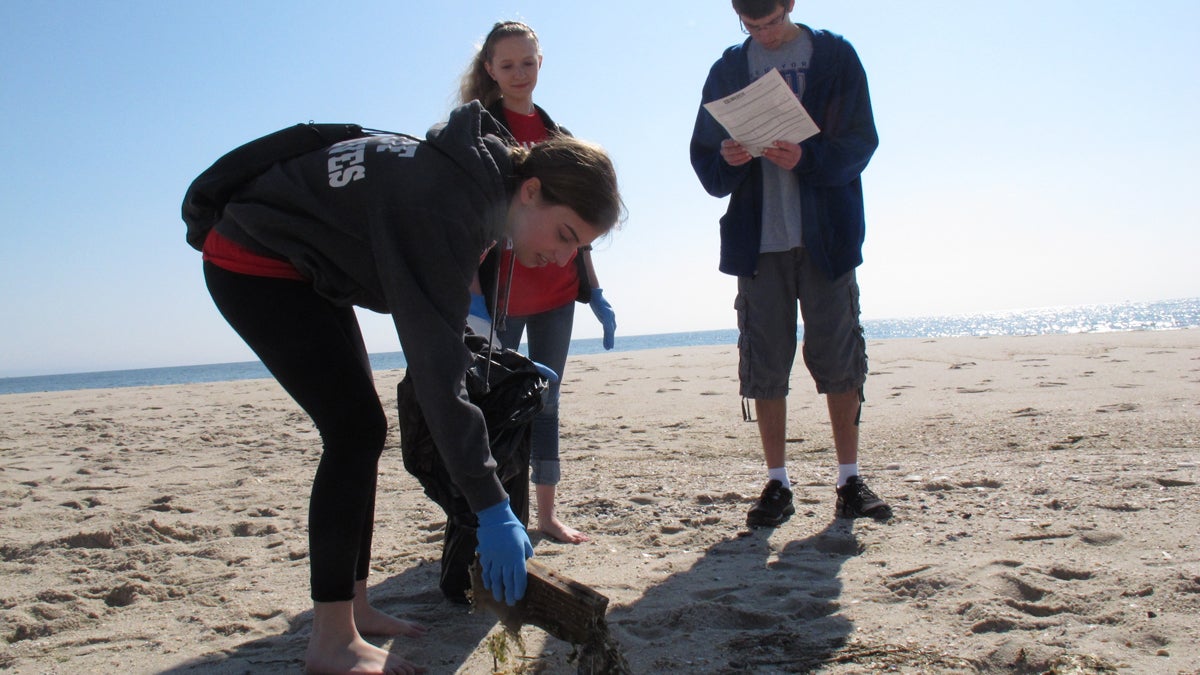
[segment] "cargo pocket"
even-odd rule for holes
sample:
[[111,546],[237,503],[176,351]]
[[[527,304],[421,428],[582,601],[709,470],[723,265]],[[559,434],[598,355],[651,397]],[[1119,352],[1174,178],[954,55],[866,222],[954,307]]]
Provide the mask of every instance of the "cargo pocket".
[[749,385],[751,356],[750,352],[751,346],[749,337],[745,329],[746,325],[746,308],[747,304],[740,290],[734,300],[734,307],[736,314],[739,334],[737,343],[739,355],[738,371],[740,387],[743,396]]

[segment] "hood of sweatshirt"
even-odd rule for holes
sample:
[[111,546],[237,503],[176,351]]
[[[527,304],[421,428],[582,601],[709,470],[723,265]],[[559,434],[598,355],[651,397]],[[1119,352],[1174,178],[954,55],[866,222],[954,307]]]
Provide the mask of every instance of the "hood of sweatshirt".
[[504,235],[509,197],[515,190],[515,179],[509,151],[516,143],[504,126],[498,122],[475,100],[452,111],[447,120],[431,127],[427,133],[426,140],[428,146],[444,154],[463,169],[481,195],[494,204],[494,212],[488,221],[492,226],[489,235],[496,240]]

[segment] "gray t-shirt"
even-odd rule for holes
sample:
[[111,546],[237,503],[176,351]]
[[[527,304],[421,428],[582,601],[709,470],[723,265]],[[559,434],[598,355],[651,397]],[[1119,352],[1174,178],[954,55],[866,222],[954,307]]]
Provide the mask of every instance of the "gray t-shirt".
[[[763,169],[763,225],[760,252],[772,252],[785,251],[802,245],[801,232],[802,228],[799,189],[796,177],[767,160],[760,159]],[[752,39],[748,54],[750,75],[752,81],[776,68],[799,99],[803,94],[813,51],[812,34],[801,28],[800,34],[774,51],[769,51]]]

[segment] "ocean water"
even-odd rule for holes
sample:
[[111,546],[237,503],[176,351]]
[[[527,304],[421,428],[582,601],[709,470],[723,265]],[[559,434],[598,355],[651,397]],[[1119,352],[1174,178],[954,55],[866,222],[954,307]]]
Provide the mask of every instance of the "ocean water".
[[[1006,336],[1146,330],[1165,330],[1200,327],[1200,297],[1158,302],[1069,306],[1000,312],[862,321],[867,339],[926,338],[965,336]],[[0,378],[0,395],[21,393],[214,382],[271,377],[260,362],[246,362],[5,378]],[[632,351],[662,348],[737,344],[737,329],[716,330],[635,336],[618,335],[614,351]],[[407,366],[402,352],[371,354],[372,367],[376,370],[398,369]],[[573,340],[570,351],[573,356],[604,352],[600,338]]]

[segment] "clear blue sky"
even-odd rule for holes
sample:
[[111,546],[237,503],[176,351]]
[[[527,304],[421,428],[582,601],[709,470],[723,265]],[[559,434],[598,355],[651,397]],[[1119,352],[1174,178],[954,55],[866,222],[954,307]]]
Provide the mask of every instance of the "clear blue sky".
[[[594,253],[602,284],[617,312],[620,336],[734,327],[734,279],[717,273],[717,221],[725,203],[703,193],[688,163],[688,142],[705,74],[724,48],[743,37],[728,2],[507,0],[464,2],[41,0],[0,5],[0,141],[5,163],[0,192],[0,376],[252,360],[252,355],[216,313],[202,283],[199,255],[186,245],[178,208],[188,182],[221,154],[247,140],[300,121],[344,121],[419,134],[448,114],[460,74],[493,21],[520,17],[540,31],[545,61],[535,99],[577,135],[606,145],[616,161],[630,216],[623,229]],[[868,223],[865,264],[859,271],[864,319],[1200,296],[1200,213],[1193,183],[1200,175],[1200,4],[1194,0],[1115,1],[1051,0],[974,1],[797,1],[795,20],[843,33],[854,43],[867,69],[881,145],[864,176]],[[387,318],[362,313],[369,349],[375,353],[399,349]],[[601,327],[581,306],[574,337],[598,337]]]

